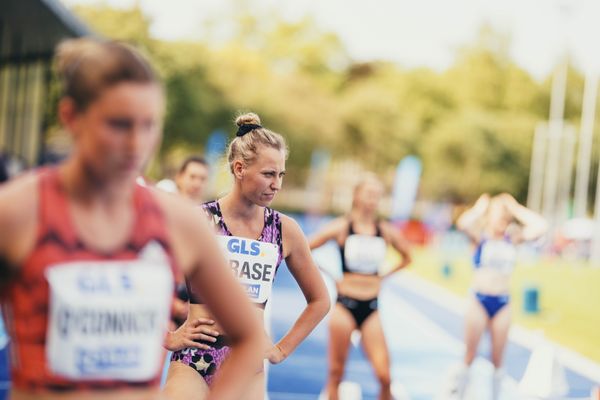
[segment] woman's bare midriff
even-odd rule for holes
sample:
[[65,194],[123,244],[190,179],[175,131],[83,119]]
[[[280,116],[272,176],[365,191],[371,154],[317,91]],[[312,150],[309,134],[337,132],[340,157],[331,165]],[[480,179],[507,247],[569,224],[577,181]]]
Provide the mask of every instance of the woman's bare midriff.
[[153,388],[135,389],[97,390],[66,392],[48,393],[38,392],[34,393],[17,389],[12,389],[9,400],[167,400],[158,387],[151,387]]
[[510,287],[510,275],[505,273],[499,272],[490,268],[483,267],[477,270],[475,270],[473,280],[472,289],[476,292],[488,295],[504,295],[509,293]]
[[359,300],[367,300],[378,296],[380,288],[381,277],[374,275],[368,275],[352,273],[344,273],[342,280],[337,282],[337,286],[338,294],[350,297]]
[[[218,323],[214,318],[208,309],[207,305],[199,304],[190,304],[188,319],[198,319],[200,318],[211,319],[215,321],[215,325],[212,326],[212,328],[219,332],[222,336],[227,334]],[[253,307],[259,318],[261,322],[264,322],[264,310],[258,307]]]

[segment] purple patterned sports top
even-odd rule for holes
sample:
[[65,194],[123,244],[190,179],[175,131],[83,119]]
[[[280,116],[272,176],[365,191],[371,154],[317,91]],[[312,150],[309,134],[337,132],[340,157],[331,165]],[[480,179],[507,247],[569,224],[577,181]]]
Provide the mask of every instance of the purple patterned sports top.
[[[264,227],[257,241],[274,244],[276,246],[278,255],[275,270],[275,275],[283,257],[282,231],[281,214],[271,208],[265,207],[264,216]],[[202,204],[202,207],[210,221],[215,227],[218,235],[227,236],[234,236],[225,224],[220,206],[217,200]],[[202,304],[201,295],[198,294],[192,295],[193,291],[188,282],[186,282],[190,296],[190,303],[195,304]],[[258,304],[264,307],[266,302]]]

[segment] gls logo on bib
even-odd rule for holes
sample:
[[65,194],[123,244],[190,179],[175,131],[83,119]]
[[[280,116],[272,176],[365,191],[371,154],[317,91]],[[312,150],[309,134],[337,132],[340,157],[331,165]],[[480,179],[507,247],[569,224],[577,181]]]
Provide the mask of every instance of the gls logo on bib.
[[227,247],[228,252],[246,255],[256,256],[260,254],[260,242],[256,241],[252,241],[245,239],[235,238],[228,240]]
[[278,256],[277,246],[272,243],[268,243],[234,236],[218,236],[219,243],[225,252],[231,268],[238,280],[244,287],[249,298],[253,302],[261,304],[269,299],[279,254]]

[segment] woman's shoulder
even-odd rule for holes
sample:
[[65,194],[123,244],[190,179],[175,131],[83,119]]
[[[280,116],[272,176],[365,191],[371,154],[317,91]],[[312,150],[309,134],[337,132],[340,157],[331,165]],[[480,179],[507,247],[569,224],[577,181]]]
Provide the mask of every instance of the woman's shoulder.
[[30,250],[34,243],[39,217],[39,186],[40,174],[36,171],[21,176],[0,186],[0,254],[14,263],[19,263]]
[[300,225],[296,219],[283,213],[273,209],[267,208],[267,212],[269,212],[272,217],[280,220],[282,229],[286,229],[301,230]]
[[384,218],[378,218],[375,222],[378,227],[383,230],[396,230],[399,228],[392,222]]
[[37,207],[39,196],[39,184],[41,171],[33,171],[22,175],[4,184],[0,185],[0,217],[3,228],[6,228],[8,223],[24,215],[30,215]]
[[180,196],[174,195],[155,188],[147,188],[152,194],[162,211],[168,224],[177,229],[194,229],[194,226],[202,225],[202,222],[206,220],[203,208]]

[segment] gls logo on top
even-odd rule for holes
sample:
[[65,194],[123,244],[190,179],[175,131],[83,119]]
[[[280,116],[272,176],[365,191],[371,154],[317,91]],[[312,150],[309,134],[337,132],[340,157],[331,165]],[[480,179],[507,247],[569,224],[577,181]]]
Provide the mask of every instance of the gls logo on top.
[[232,238],[234,239],[229,240],[227,244],[227,250],[232,253],[242,254],[244,255],[259,256],[260,252],[259,242],[253,242],[249,243],[243,240],[236,238]]

